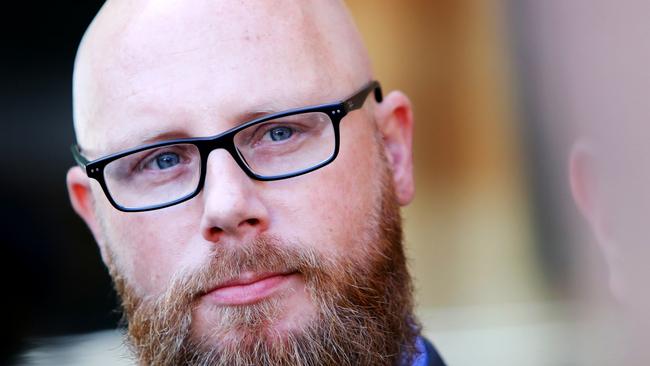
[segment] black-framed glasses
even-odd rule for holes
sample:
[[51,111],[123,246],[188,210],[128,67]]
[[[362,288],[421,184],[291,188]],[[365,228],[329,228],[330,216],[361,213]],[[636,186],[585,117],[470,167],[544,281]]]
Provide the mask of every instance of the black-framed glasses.
[[225,149],[249,177],[257,180],[268,181],[290,178],[316,170],[332,162],[338,154],[340,142],[339,123],[348,113],[362,107],[369,94],[373,91],[376,102],[382,102],[381,88],[377,81],[371,81],[356,93],[340,102],[294,109],[271,114],[249,121],[215,136],[169,140],[133,148],[91,161],[85,158],[76,144],[72,146],[73,156],[89,177],[98,181],[111,204],[118,210],[128,212],[148,211],[171,206],[193,198],[202,190],[205,180],[208,156],[214,149]]

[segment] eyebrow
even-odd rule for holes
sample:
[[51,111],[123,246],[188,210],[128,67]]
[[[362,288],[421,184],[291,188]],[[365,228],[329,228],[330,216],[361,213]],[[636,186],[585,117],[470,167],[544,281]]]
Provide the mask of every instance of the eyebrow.
[[272,102],[270,101],[249,111],[245,111],[236,115],[228,121],[234,122],[228,128],[215,134],[211,134],[196,136],[187,133],[187,131],[176,128],[160,131],[152,131],[148,133],[144,133],[142,136],[132,140],[134,142],[127,144],[131,146],[118,150],[117,152],[149,144],[177,139],[200,137],[208,137],[215,136],[243,124],[264,116],[276,113],[287,111],[291,109],[317,105],[319,103],[311,103],[303,105],[293,98],[291,100],[280,103],[276,101]]
[[169,131],[155,132],[149,135],[145,135],[142,139],[138,140],[138,143],[134,146],[139,146],[167,140],[179,139],[191,137],[186,133],[180,130],[171,130]]
[[259,109],[242,113],[233,118],[236,123],[224,130],[212,135],[193,136],[185,131],[177,129],[174,129],[166,131],[155,131],[149,134],[146,134],[137,140],[133,146],[140,146],[158,142],[160,142],[177,139],[197,137],[206,137],[215,136],[236,127],[240,125],[261,117],[286,110],[288,109],[264,108],[266,109]]

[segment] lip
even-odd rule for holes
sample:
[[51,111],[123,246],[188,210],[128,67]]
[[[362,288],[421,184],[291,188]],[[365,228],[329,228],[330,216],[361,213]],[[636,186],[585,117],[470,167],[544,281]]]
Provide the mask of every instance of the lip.
[[218,285],[204,295],[209,301],[217,305],[225,306],[253,304],[262,300],[289,286],[289,283],[293,277],[297,276],[298,272],[276,273],[249,273],[243,274],[237,278]]

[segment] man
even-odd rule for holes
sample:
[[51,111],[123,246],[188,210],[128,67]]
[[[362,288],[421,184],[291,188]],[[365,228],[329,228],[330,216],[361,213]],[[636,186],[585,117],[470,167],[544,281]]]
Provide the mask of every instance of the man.
[[412,288],[403,253],[399,205],[409,204],[413,195],[411,144],[413,118],[409,101],[400,91],[383,95],[373,77],[368,56],[344,5],[337,1],[112,1],[107,2],[91,25],[80,45],[74,71],[74,114],[77,143],[73,153],[80,165],[68,170],[67,183],[73,207],[91,229],[123,303],[130,344],[140,364],[299,365],[442,365],[441,360],[431,345],[419,335],[420,328],[413,315]]
[[[547,122],[554,128],[556,142],[574,135],[567,161],[570,185],[575,203],[591,230],[590,236],[603,260],[594,265],[584,263],[594,257],[589,246],[576,246],[578,257],[574,263],[580,266],[578,294],[589,301],[581,307],[581,317],[588,329],[578,343],[586,344],[583,350],[574,349],[589,364],[650,365],[650,351],[648,347],[650,295],[648,291],[650,248],[647,243],[650,173],[647,157],[650,153],[647,97],[650,93],[648,74],[650,51],[647,40],[650,29],[645,15],[650,11],[650,2],[634,0],[615,1],[603,0],[581,0],[568,2],[560,1],[532,2],[536,21],[545,26],[542,35],[540,58],[546,53],[546,63],[540,69],[553,72],[539,75],[548,90],[540,94],[559,97],[547,105],[548,111],[556,120]],[[571,207],[559,206],[558,213],[572,212]],[[608,290],[613,295],[611,300],[601,294]]]

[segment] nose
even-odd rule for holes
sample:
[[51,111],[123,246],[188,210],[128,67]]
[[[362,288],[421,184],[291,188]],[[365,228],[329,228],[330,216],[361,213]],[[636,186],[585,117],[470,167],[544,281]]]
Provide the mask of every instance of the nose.
[[240,168],[226,150],[214,150],[208,158],[206,176],[202,196],[204,206],[200,225],[202,234],[205,239],[214,243],[231,239],[239,241],[257,236],[268,228],[269,218],[267,209],[260,196],[260,187],[263,183],[250,179]]

